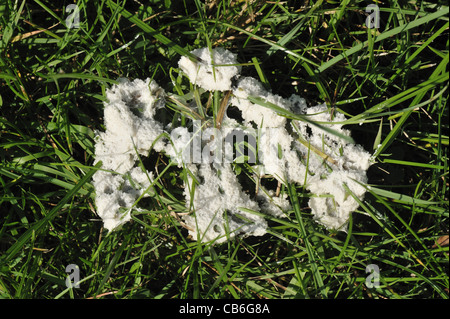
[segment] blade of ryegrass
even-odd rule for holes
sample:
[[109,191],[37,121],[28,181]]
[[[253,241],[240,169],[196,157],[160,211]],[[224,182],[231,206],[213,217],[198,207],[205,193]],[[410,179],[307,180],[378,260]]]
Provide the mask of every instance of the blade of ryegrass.
[[318,68],[318,64],[308,59],[297,53],[292,50],[287,49],[284,47],[274,42],[261,37],[254,34],[253,33],[223,21],[209,20],[207,20],[208,22],[221,24],[221,25],[235,30],[243,33],[261,42],[265,43],[278,50],[285,52],[289,55],[296,61],[304,61]]
[[50,80],[69,79],[84,79],[94,81],[104,82],[114,84],[118,84],[118,81],[116,80],[111,79],[98,76],[90,74],[78,73],[64,73],[60,74],[50,74],[46,75],[44,74],[40,74],[41,77],[46,78]]
[[[94,273],[89,275],[85,277],[84,277],[79,281],[78,282],[79,285],[83,284],[85,282],[89,282],[89,280],[98,275],[98,273]],[[68,292],[70,293],[70,291],[74,288],[70,287],[68,287],[65,289],[60,293],[53,298],[55,299],[59,299],[63,296]],[[46,276],[54,276],[52,275],[46,274],[48,275]],[[64,283],[64,282],[62,279],[61,281]]]
[[97,165],[84,175],[78,182],[50,212],[42,219],[36,223],[25,232],[6,252],[2,261],[3,262],[8,263],[17,254],[30,239],[33,236],[44,228],[44,226],[61,213],[61,209],[71,198],[77,194],[80,190],[91,178],[101,165],[100,161]]
[[209,290],[205,297],[205,299],[209,297],[213,292],[220,282],[223,281],[232,294],[234,294],[236,298],[237,296],[233,286],[229,284],[230,281],[227,275],[227,274],[230,269],[233,260],[238,251],[237,247],[233,252],[232,256],[229,259],[225,268],[223,267],[221,262],[220,261],[219,257],[213,247],[210,247],[208,251],[214,263],[214,265],[217,270],[219,274],[219,276],[215,281]]
[[199,91],[196,89],[194,89],[194,99],[196,103],[199,114],[202,118],[205,118],[205,112],[203,108]]
[[8,43],[11,39],[14,29],[17,25],[20,18],[22,11],[23,13],[23,8],[26,2],[27,1],[23,0],[19,8],[16,7],[18,2],[16,1],[14,10],[12,10],[10,11],[16,15],[14,17],[12,14],[9,22],[11,23],[6,24],[6,26],[4,30],[2,30],[2,38],[0,41],[0,48],[3,47],[7,48],[6,47]]
[[[119,8],[117,8],[113,13],[109,21],[106,25],[102,27],[102,31],[101,33],[95,41],[95,42],[91,44],[94,48],[92,50],[88,51],[85,57],[81,63],[80,68],[84,69],[88,67],[85,67],[91,59],[96,53],[97,48],[102,45],[103,42],[104,44],[104,38],[110,33],[110,29],[114,23],[118,20],[116,17],[118,14]],[[108,53],[112,55],[112,52]],[[120,50],[123,46],[119,48]],[[118,50],[114,50],[114,52],[116,51]],[[108,54],[107,57],[109,56]]]
[[390,235],[395,242],[399,244],[402,248],[406,250],[408,254],[412,257],[421,265],[426,269],[428,269],[422,261],[403,243],[398,236],[395,235],[388,225],[379,219],[373,211],[372,210],[370,205],[370,207],[364,203],[356,196],[354,194],[348,187],[345,183],[343,185],[347,193],[349,194],[357,201],[361,208],[363,208],[372,218],[386,233]]
[[326,101],[327,102],[331,101],[331,96],[330,98],[329,90],[327,90],[320,77],[314,71],[311,67],[308,62],[304,61],[299,61],[300,64],[305,70],[312,79],[317,88],[320,93],[320,98]]
[[351,214],[350,214],[348,222],[347,231],[347,235],[343,245],[339,254],[334,264],[335,264],[335,268],[339,264],[341,259],[344,255],[345,254],[351,238],[352,238],[353,234],[352,235],[353,229],[353,219]]
[[130,41],[124,44],[118,48],[110,52],[106,55],[106,58],[108,58],[118,53],[127,48],[137,40],[140,35],[141,34],[138,34]]
[[263,85],[266,89],[270,89],[270,84],[267,79],[262,70],[259,62],[257,58],[253,56],[252,60],[260,80]]
[[98,287],[95,295],[98,296],[101,292],[104,286],[110,277],[110,276],[112,272],[116,266],[121,256],[125,249],[128,245],[128,242],[122,242],[121,244],[115,253],[107,268],[105,272],[105,275],[102,280]]
[[391,207],[382,197],[372,193],[372,195],[388,209],[403,225],[413,236],[416,240],[424,249],[427,252],[431,259],[437,267],[441,268],[442,269],[437,270],[433,264],[428,263],[428,265],[432,268],[435,273],[442,273],[444,272],[435,258],[434,256],[423,242],[423,241],[411,227],[403,219],[396,211],[396,210]]
[[0,79],[6,80],[17,81],[17,78],[15,76],[5,73],[1,73],[0,71]]
[[381,118],[380,121],[380,123],[378,131],[373,144],[373,150],[376,150],[378,146],[381,142],[382,131],[383,125],[383,118]]
[[[346,121],[345,120],[345,124],[357,123],[376,114],[379,116],[381,112],[388,108],[390,108],[399,104],[414,97],[420,96],[420,97],[431,89],[435,88],[438,85],[447,81],[449,77],[449,72],[435,77],[430,77],[428,80],[423,82],[418,85],[408,89],[384,101],[379,103],[367,110],[359,114],[354,116]],[[415,99],[410,105],[409,112],[411,113],[419,103],[419,99]]]
[[385,159],[381,161],[384,163],[388,163],[401,165],[418,167],[436,169],[443,169],[446,167],[439,165],[431,164],[414,162],[408,161],[399,160],[391,159]]
[[292,260],[293,265],[294,275],[288,285],[287,289],[283,295],[283,299],[295,298],[299,298],[310,299],[307,289],[307,285],[303,281],[307,272],[305,271],[300,271],[300,268],[295,259]]
[[[448,82],[449,74],[448,72],[443,72],[448,64],[449,59],[449,55],[448,53],[431,75],[428,81],[423,83],[430,82],[430,85],[426,85],[414,92],[415,97],[411,103],[411,107],[419,104],[422,99],[429,90],[446,81]],[[381,144],[381,146],[377,148],[373,155],[374,158],[383,152],[393,141],[398,134],[399,134],[407,120],[414,110],[411,110],[404,113],[400,118],[392,130],[388,134]],[[440,72],[444,73],[439,76]],[[402,93],[398,94],[401,95]]]
[[[376,43],[416,27],[429,22],[433,20],[449,14],[449,7],[444,7],[439,10],[435,12],[413,21],[405,25],[400,26],[388,31],[382,33],[375,38],[374,43]],[[369,41],[364,41],[364,42],[354,46],[323,64],[317,68],[316,72],[320,73],[324,71],[343,59],[360,51],[368,45]]]
[[449,299],[448,295],[445,291],[426,276],[419,272],[417,272],[411,269],[411,267],[402,265],[394,262],[395,261],[389,260],[375,255],[371,257],[375,260],[380,261],[386,264],[391,265],[404,271],[410,273],[428,283],[432,288],[436,290],[443,299]]
[[304,225],[302,215],[301,217],[300,205],[298,199],[298,195],[296,190],[295,185],[291,184],[288,188],[290,197],[297,221],[298,221],[300,232],[301,237],[304,242],[305,246],[308,256],[310,264],[312,274],[314,278],[318,288],[320,290],[322,297],[327,298],[327,289],[324,285],[322,277],[318,268],[318,265],[315,256],[308,238],[309,238]]
[[330,32],[329,36],[328,37],[328,43],[332,42],[334,36],[338,37],[336,30],[336,26],[337,28],[338,24],[346,10],[346,6],[347,7],[350,0],[345,0],[340,2],[339,8],[337,8],[335,13],[333,14],[331,20],[326,24],[331,25],[335,32]]
[[114,11],[118,9],[120,14],[138,27],[145,32],[151,35],[157,40],[168,47],[168,48],[173,50],[180,55],[189,57],[192,61],[198,61],[198,58],[187,50],[175,43],[171,40],[164,36],[158,31],[145,23],[138,18],[135,14],[131,13],[122,7],[110,0],[108,0],[107,3]]
[[[298,34],[299,29],[305,24],[307,20],[321,4],[322,4],[323,0],[318,0],[312,7],[302,18],[299,23],[295,26],[277,42],[277,46],[284,47],[295,38]],[[267,50],[266,55],[270,56],[278,50],[280,49],[277,47],[272,46],[272,47]]]
[[250,213],[264,218],[269,221],[275,222],[281,225],[287,226],[287,227],[291,228],[295,228],[299,229],[298,225],[287,220],[282,218],[278,218],[258,211],[253,210],[243,207],[238,207],[238,209],[244,212]]
[[[428,48],[431,43],[446,30],[449,28],[449,22],[445,23],[440,29],[431,35],[418,49],[405,60],[404,65],[409,65],[419,54],[421,52],[425,49]],[[397,76],[401,74],[403,70],[402,68],[398,68],[395,73],[391,77],[388,82],[384,83],[386,87],[389,87],[397,77]]]
[[[56,175],[65,177],[65,178],[73,181],[75,176],[70,174],[69,172],[62,172],[58,170],[53,169],[43,165],[36,164],[31,168],[24,168],[20,166],[14,167],[9,167],[10,172],[13,170],[21,174],[15,178],[19,178],[19,176],[27,176],[21,179],[28,181],[31,177],[36,178],[55,185],[68,189],[73,189],[74,183],[64,181],[52,176],[52,175]],[[87,195],[88,191],[80,188],[79,193],[82,195]],[[0,170],[0,174],[5,174],[7,171],[2,168]]]
[[63,21],[60,16],[59,16],[52,11],[52,10],[39,0],[34,0],[34,2],[38,4],[40,6],[46,11],[55,19],[62,23],[63,23]]
[[272,292],[258,284],[254,281],[252,280],[248,280],[246,283],[249,289],[253,290],[255,293],[260,295],[268,299],[272,299],[274,298],[271,293],[273,293]]
[[420,206],[431,207],[436,205],[440,203],[439,202],[433,201],[428,201],[420,199],[414,198],[410,196],[389,191],[379,188],[373,186],[369,186],[368,190],[373,193],[381,196],[390,198],[401,203],[403,203],[411,205],[418,205]]

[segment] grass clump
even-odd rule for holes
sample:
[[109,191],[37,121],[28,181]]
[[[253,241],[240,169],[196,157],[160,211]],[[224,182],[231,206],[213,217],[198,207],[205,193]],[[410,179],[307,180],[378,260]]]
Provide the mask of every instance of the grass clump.
[[[449,46],[448,4],[443,1],[388,1],[379,5],[380,28],[371,29],[366,27],[366,1],[287,1],[283,2],[249,1],[110,1],[78,1],[79,28],[67,28],[68,2],[36,1],[6,1],[0,5],[0,180],[0,296],[4,298],[287,298],[448,298],[448,201],[448,81]],[[94,131],[102,128],[104,91],[120,77],[154,79],[175,95],[187,88],[175,66],[179,58],[196,48],[221,46],[237,53],[242,65],[242,74],[257,78],[274,92],[284,95],[299,94],[311,105],[323,103],[347,116],[346,124],[356,142],[372,152],[375,163],[368,172],[367,195],[351,218],[347,232],[331,233],[314,222],[307,206],[309,193],[299,186],[291,185],[280,191],[288,194],[293,207],[286,219],[269,218],[269,235],[236,240],[215,246],[189,240],[178,215],[185,212],[181,184],[188,172],[173,170],[165,157],[153,154],[141,162],[159,177],[154,198],[144,199],[149,210],[133,216],[134,221],[107,235],[96,215],[91,177],[99,167],[93,166]],[[80,288],[66,287],[66,266],[76,264],[80,270]],[[380,271],[379,286],[368,281],[367,265],[376,265]],[[216,94],[210,102],[212,112],[219,112],[222,95]],[[166,121],[184,121],[175,106]],[[253,186],[250,174],[246,181]]]

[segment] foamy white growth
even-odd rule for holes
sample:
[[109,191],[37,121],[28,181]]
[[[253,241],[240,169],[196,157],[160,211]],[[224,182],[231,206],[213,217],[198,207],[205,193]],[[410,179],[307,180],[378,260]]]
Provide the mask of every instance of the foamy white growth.
[[[199,239],[206,242],[214,239],[217,244],[225,241],[238,235],[245,236],[260,236],[265,234],[267,227],[266,221],[262,217],[252,214],[241,209],[244,208],[259,211],[258,203],[250,199],[249,195],[244,192],[230,164],[218,165],[200,164],[195,174],[200,183],[195,186],[195,191],[192,200],[192,208],[196,213],[193,215],[185,216],[184,220],[187,226],[191,229],[190,234],[193,239]],[[191,201],[191,192],[193,180],[191,178],[189,184],[187,182],[185,192],[187,206]]]
[[289,134],[284,127],[268,128],[264,128],[260,130],[259,138],[258,155],[263,168],[263,174],[272,175],[284,184],[291,182],[296,182],[303,183],[304,181],[306,169],[302,164],[293,146],[295,141],[293,136]]
[[113,230],[129,220],[131,209],[135,201],[150,184],[152,176],[149,172],[144,172],[135,165],[139,155],[147,156],[155,140],[154,149],[160,152],[165,146],[164,140],[158,138],[163,132],[162,124],[153,119],[156,109],[164,105],[162,91],[156,83],[147,79],[146,81],[138,80],[131,82],[125,79],[121,79],[119,84],[106,91],[107,102],[105,102],[104,116],[105,132],[97,132],[95,150],[95,163],[102,161],[102,170],[95,173],[92,180],[96,191],[96,203],[98,215],[103,219],[105,229]]
[[[106,92],[107,102],[105,103],[104,116],[105,132],[98,132],[97,141],[95,149],[96,161],[103,161],[103,169],[109,169],[121,173],[128,172],[133,166],[137,158],[138,154],[147,155],[154,141],[164,132],[161,124],[153,118],[157,108],[164,106],[164,101],[162,91],[154,81],[150,82],[150,78],[144,81],[138,79],[131,82],[125,79],[121,79],[119,85],[116,85]],[[161,151],[164,147],[165,143],[160,138],[153,147],[157,151]]]
[[134,167],[126,176],[109,172],[99,171],[93,176],[93,184],[96,190],[96,200],[97,212],[104,222],[104,227],[110,231],[117,228],[131,219],[131,212],[132,208],[138,211],[141,209],[132,207],[135,202],[150,185],[153,176],[151,172],[143,172],[139,167]]
[[[366,189],[358,183],[367,184],[366,172],[370,164],[370,154],[359,145],[351,144],[336,135],[326,133],[322,130],[305,122],[295,121],[303,137],[312,145],[309,149],[297,141],[295,149],[306,158],[309,153],[308,164],[308,174],[306,184],[307,189],[317,197],[310,198],[309,205],[316,220],[328,228],[333,229],[345,230],[351,212],[357,209],[359,205],[355,199],[347,190],[345,186],[358,198],[362,201]],[[328,127],[344,135],[350,136],[350,131],[342,128],[342,124],[336,123],[345,121],[345,117],[340,113],[335,113],[333,120],[325,104],[305,109],[305,113],[309,116],[310,120],[318,122],[329,122]],[[325,160],[323,155],[329,156]]]
[[335,170],[324,179],[318,178],[308,184],[307,188],[317,197],[310,198],[309,205],[316,220],[328,228],[339,230],[346,230],[346,226],[351,213],[358,208],[359,204],[349,192],[345,189],[344,184],[348,187],[353,194],[360,199],[362,199],[366,190],[358,182],[363,183],[367,182],[365,175],[355,172],[341,171]]
[[[230,103],[238,107],[247,125],[256,124],[261,128],[259,132],[259,159],[263,166],[263,173],[271,175],[284,183],[296,182],[303,185],[317,197],[313,197],[309,203],[315,219],[327,228],[345,230],[350,215],[359,205],[346,189],[344,183],[357,198],[362,199],[366,190],[359,184],[355,180],[361,183],[367,183],[366,172],[370,164],[370,154],[364,150],[361,146],[348,143],[343,139],[333,134],[328,133],[317,127],[301,121],[294,121],[300,129],[301,138],[311,145],[312,149],[297,141],[285,128],[286,118],[277,115],[271,110],[248,101],[249,96],[258,97],[290,111],[300,114],[308,115],[310,120],[323,123],[328,122],[327,127],[345,136],[349,136],[350,132],[342,128],[341,122],[346,120],[345,115],[335,112],[333,120],[325,104],[308,108],[304,99],[296,95],[286,99],[268,92],[258,80],[251,78],[244,78],[239,81],[237,88],[233,91],[234,95]],[[324,156],[330,158],[329,162],[324,160]],[[304,156],[299,157],[297,152]]]
[[192,83],[208,91],[216,90],[221,91],[231,90],[232,78],[236,76],[240,71],[241,67],[238,65],[235,54],[222,48],[218,48],[212,49],[212,53],[208,48],[194,49],[191,53],[199,58],[199,61],[193,61],[186,57],[182,57],[179,61],[179,66],[181,69],[188,77]]
[[230,102],[234,106],[238,107],[241,112],[246,125],[251,125],[251,122],[262,128],[267,127],[282,127],[286,122],[286,118],[279,116],[268,108],[255,104],[248,100],[249,96],[261,98],[269,102],[289,110],[289,104],[280,96],[271,93],[264,89],[263,85],[257,80],[251,77],[245,77],[240,79],[237,86],[233,91],[233,96]]
[[286,131],[285,126],[287,119],[278,115],[272,110],[254,103],[248,100],[249,96],[261,98],[268,102],[272,103],[287,110],[302,112],[306,109],[306,104],[305,100],[295,95],[287,100],[278,95],[273,94],[265,89],[260,81],[250,77],[244,77],[238,81],[237,88],[233,90],[233,96],[230,103],[239,109],[247,127],[255,124],[260,128],[259,133],[259,159],[263,165],[264,170],[264,174],[272,175],[285,183],[292,181],[297,182],[303,181],[305,174],[305,169],[300,169],[302,165],[293,147],[294,137]]
[[[362,200],[366,190],[361,184],[367,183],[366,171],[370,165],[370,154],[359,145],[350,144],[344,139],[303,121],[290,121],[291,127],[287,128],[288,120],[270,109],[251,102],[249,97],[256,97],[294,113],[308,116],[311,121],[316,121],[348,137],[351,132],[343,128],[344,115],[336,112],[332,116],[325,104],[308,107],[305,100],[297,95],[284,98],[270,92],[256,79],[249,77],[238,78],[240,69],[234,54],[221,48],[211,50],[204,48],[191,51],[199,60],[194,62],[184,56],[180,59],[179,66],[194,84],[206,90],[233,90],[229,103],[240,111],[243,119],[242,123],[225,115],[219,128],[208,125],[214,121],[192,122],[192,132],[186,127],[164,127],[155,118],[156,110],[164,106],[164,91],[152,80],[121,80],[119,84],[108,90],[104,113],[106,131],[98,133],[95,150],[96,162],[103,161],[103,170],[97,172],[93,178],[96,194],[97,211],[107,229],[112,230],[131,219],[130,213],[140,196],[155,193],[150,186],[154,178],[151,172],[144,171],[137,166],[138,155],[147,156],[151,148],[168,156],[180,167],[190,171],[184,184],[186,205],[190,213],[182,215],[185,226],[194,240],[222,242],[234,237],[259,236],[266,234],[267,224],[264,218],[248,211],[258,211],[281,218],[292,209],[286,194],[279,196],[259,185],[256,196],[252,197],[243,189],[232,167],[234,137],[240,139],[244,136],[255,139],[254,154],[247,154],[248,162],[260,177],[273,176],[282,184],[296,183],[305,186],[311,194],[309,205],[315,220],[329,229],[345,230],[350,214],[358,208],[358,202],[354,197]],[[160,138],[163,133],[170,136],[170,142]],[[233,77],[238,81],[235,88],[231,84]]]

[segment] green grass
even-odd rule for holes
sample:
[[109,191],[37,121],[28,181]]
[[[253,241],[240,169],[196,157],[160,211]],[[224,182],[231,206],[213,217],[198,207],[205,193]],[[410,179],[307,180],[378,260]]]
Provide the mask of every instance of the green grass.
[[[341,299],[430,298],[448,299],[449,294],[448,245],[440,246],[434,243],[449,232],[448,121],[449,8],[446,1],[386,1],[380,5],[381,18],[379,30],[365,28],[367,1],[212,1],[209,6],[200,1],[77,1],[80,11],[80,27],[69,29],[65,26],[69,1],[8,1],[0,6],[0,298],[271,298],[337,298]],[[155,195],[141,202],[149,210],[133,216],[133,221],[114,233],[106,234],[95,211],[95,196],[90,180],[95,171],[93,154],[95,130],[102,130],[104,92],[120,77],[154,79],[168,92],[180,95],[189,89],[176,68],[180,55],[188,55],[190,50],[206,46],[222,46],[238,54],[244,74],[258,78],[275,93],[286,97],[294,93],[304,96],[309,106],[323,103],[346,114],[353,139],[374,154],[375,162],[368,172],[369,182],[367,195],[351,218],[348,232],[329,232],[314,222],[307,205],[309,195],[301,185],[290,185],[281,191],[289,194],[293,208],[283,220],[267,216],[270,227],[268,235],[230,241],[221,245],[204,244],[190,240],[176,215],[185,210],[180,187],[186,172],[168,164],[168,158],[155,154],[142,160],[143,165],[158,173]],[[80,288],[66,288],[66,268],[69,264],[80,266]],[[368,288],[366,266],[376,264],[380,270],[380,287]],[[182,117],[183,107],[169,100],[172,117]],[[220,110],[221,94],[215,94],[211,101],[214,117]],[[249,173],[247,166],[240,165],[242,177]],[[246,179],[253,188],[250,174]],[[196,96],[201,105],[204,97]]]

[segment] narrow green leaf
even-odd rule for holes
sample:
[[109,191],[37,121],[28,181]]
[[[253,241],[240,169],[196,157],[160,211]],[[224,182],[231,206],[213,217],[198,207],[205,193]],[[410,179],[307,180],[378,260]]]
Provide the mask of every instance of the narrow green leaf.
[[24,245],[29,241],[32,236],[34,236],[43,229],[46,224],[57,216],[61,213],[61,209],[72,197],[76,195],[79,191],[91,178],[101,165],[100,161],[96,166],[89,171],[66,195],[45,217],[36,223],[25,232],[6,252],[2,261],[2,262],[8,263],[21,249],[22,251]]
[[327,290],[324,284],[322,277],[318,268],[318,265],[315,256],[308,238],[309,238],[307,233],[303,222],[303,218],[301,215],[300,206],[298,200],[298,195],[296,190],[295,185],[291,184],[288,188],[290,198],[292,203],[296,218],[298,222],[300,230],[301,238],[303,239],[308,256],[312,273],[318,288],[321,292],[323,297],[326,298],[327,296]]
[[446,168],[444,166],[432,164],[422,163],[407,161],[391,159],[388,159],[388,158],[383,160],[384,163],[388,163],[402,165],[420,167],[425,168],[438,169],[442,169]]
[[63,73],[59,74],[51,74],[47,75],[41,74],[42,77],[50,80],[67,79],[83,79],[95,81],[104,82],[114,84],[118,84],[118,81],[113,79],[105,78],[98,76],[90,74],[80,73]]
[[169,48],[173,50],[180,55],[189,57],[192,61],[198,61],[198,58],[187,50],[175,43],[171,40],[164,36],[158,31],[145,23],[138,18],[135,14],[131,13],[122,7],[110,0],[108,0],[108,5],[114,10],[119,9],[120,14],[131,22],[135,24],[142,30],[147,33],[151,35],[156,39]]
[[[405,25],[402,25],[391,30],[384,32],[377,36],[374,42],[375,43],[379,42],[386,39],[394,36],[398,34],[419,26],[433,20],[449,14],[449,7],[444,6],[440,9],[423,17],[413,21]],[[352,55],[360,51],[364,48],[368,46],[369,41],[366,41],[358,44],[326,62],[317,68],[316,72],[320,73],[324,71],[343,59]]]
[[424,199],[419,199],[403,194],[401,194],[382,189],[372,186],[371,185],[368,189],[369,192],[372,192],[378,195],[393,199],[396,201],[412,205],[428,206],[430,207],[434,206],[440,202],[422,200]]
[[381,140],[382,133],[383,119],[384,118],[381,118],[379,127],[378,132],[374,141],[373,148],[373,150],[376,150],[380,144]]

